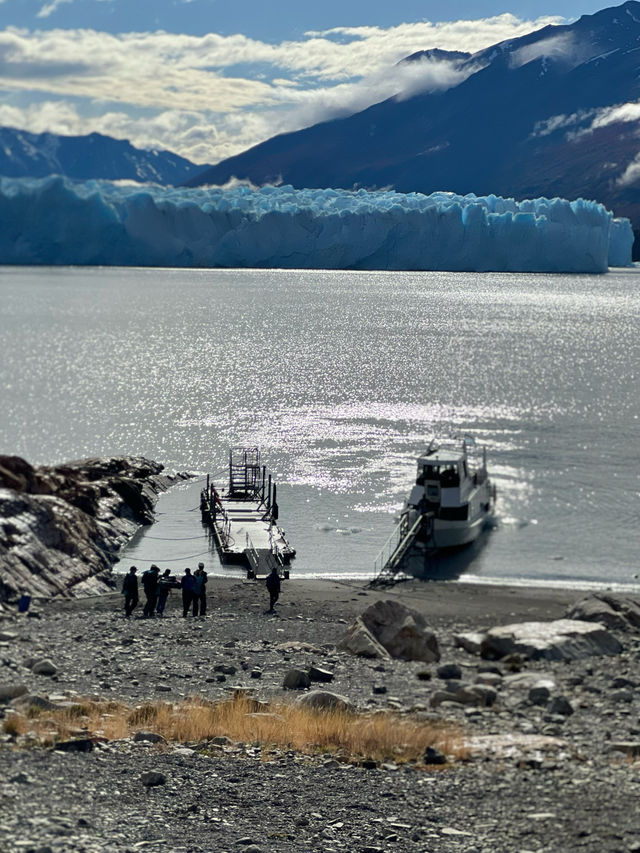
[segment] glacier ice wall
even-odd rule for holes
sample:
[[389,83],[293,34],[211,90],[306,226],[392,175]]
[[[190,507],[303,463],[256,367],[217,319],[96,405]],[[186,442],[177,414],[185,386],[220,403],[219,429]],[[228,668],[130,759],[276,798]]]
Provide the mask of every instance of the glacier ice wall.
[[296,190],[290,187],[177,188],[92,181],[77,183],[57,177],[42,179],[0,179],[0,264],[52,264],[415,270],[573,272],[606,272],[611,249],[614,264],[631,263],[629,220],[614,222],[612,214],[599,204],[583,200],[539,199],[519,202],[494,196],[480,197],[441,192],[429,196],[388,191]]
[[627,266],[631,264],[632,252],[634,241],[634,233],[630,221],[626,218],[614,218],[611,224],[609,243],[609,251],[608,260],[609,266]]

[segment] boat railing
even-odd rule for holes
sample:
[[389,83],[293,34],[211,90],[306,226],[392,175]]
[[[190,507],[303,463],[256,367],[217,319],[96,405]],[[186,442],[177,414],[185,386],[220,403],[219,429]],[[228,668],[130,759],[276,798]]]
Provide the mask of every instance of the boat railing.
[[433,513],[420,513],[414,514],[406,513],[401,517],[400,521],[383,547],[374,564],[374,572],[373,585],[382,581],[384,577],[391,578],[401,569],[405,557],[411,550],[419,535],[423,534],[428,541],[432,541],[433,533]]
[[404,514],[383,546],[375,560],[374,565],[374,577],[377,577],[384,569],[406,535],[410,527],[409,514]]
[[259,556],[255,547],[248,533],[245,533],[245,552],[251,568],[254,574],[256,574],[259,568],[260,562]]

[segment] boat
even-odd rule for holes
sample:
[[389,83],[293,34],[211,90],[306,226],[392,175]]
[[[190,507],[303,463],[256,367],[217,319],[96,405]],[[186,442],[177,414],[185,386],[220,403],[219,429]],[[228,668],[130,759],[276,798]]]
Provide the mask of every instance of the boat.
[[474,446],[468,438],[460,440],[432,440],[425,452],[417,459],[417,477],[403,508],[398,525],[378,556],[375,565],[375,579],[393,577],[400,572],[421,577],[425,575],[425,562],[436,552],[453,551],[473,543],[490,522],[495,508],[496,488],[488,476],[486,447],[482,449],[479,459],[469,451]]
[[208,474],[205,488],[201,492],[200,506],[203,523],[211,529],[222,564],[238,564],[246,566],[248,579],[268,575],[275,567],[282,578],[289,578],[289,565],[296,553],[288,541],[283,529],[278,523],[279,509],[277,501],[277,488],[270,473],[267,477],[266,466],[261,463],[260,452],[257,447],[246,448],[230,448],[229,455],[229,477],[227,490],[220,493]]

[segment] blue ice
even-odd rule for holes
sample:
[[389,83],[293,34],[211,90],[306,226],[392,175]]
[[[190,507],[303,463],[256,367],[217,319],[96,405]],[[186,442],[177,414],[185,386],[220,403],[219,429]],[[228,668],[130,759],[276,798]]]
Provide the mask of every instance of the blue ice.
[[611,265],[630,265],[633,233],[629,220],[616,218],[600,204],[586,200],[540,199],[520,201],[491,195],[483,197],[442,192],[429,195],[383,191],[324,189],[297,190],[291,187],[179,188],[94,181],[80,183],[59,177],[40,179],[0,179],[0,264],[46,264],[349,269],[601,273]]

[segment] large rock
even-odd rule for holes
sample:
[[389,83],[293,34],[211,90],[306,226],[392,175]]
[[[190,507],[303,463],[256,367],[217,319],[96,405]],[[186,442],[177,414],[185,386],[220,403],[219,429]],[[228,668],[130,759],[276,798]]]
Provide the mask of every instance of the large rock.
[[0,704],[6,704],[16,698],[27,694],[28,690],[27,686],[23,684],[0,684]]
[[296,700],[296,704],[303,707],[321,711],[327,711],[350,712],[354,710],[353,704],[344,696],[329,691],[317,689],[301,696]]
[[361,616],[362,622],[371,634],[387,651],[393,658],[429,662],[434,662],[440,660],[440,654],[437,639],[434,633],[428,629],[426,619],[419,613],[394,600],[380,600],[371,605]]
[[572,605],[568,610],[566,615],[570,619],[599,622],[609,628],[621,630],[640,630],[640,605],[636,599],[630,596],[621,594],[596,593],[585,597]]
[[357,617],[353,624],[351,625],[342,639],[337,645],[337,648],[351,653],[360,657],[389,659],[391,657],[387,651],[375,638],[368,629],[360,617]]
[[80,595],[104,592],[112,585],[111,570],[121,546],[125,544],[141,524],[151,523],[157,494],[183,475],[162,475],[163,466],[140,457],[118,457],[82,460],[57,466],[32,466],[20,457],[0,456],[0,600],[7,600],[28,592],[31,596]]
[[512,624],[491,629],[485,636],[481,651],[483,658],[500,659],[508,655],[517,654],[530,659],[567,660],[576,660],[595,655],[614,655],[622,652],[622,647],[618,640],[604,628],[601,624],[576,620],[563,619],[549,622],[532,622]]
[[288,689],[304,689],[309,687],[311,682],[307,673],[302,670],[296,669],[290,669],[285,675],[283,681],[283,688]]

